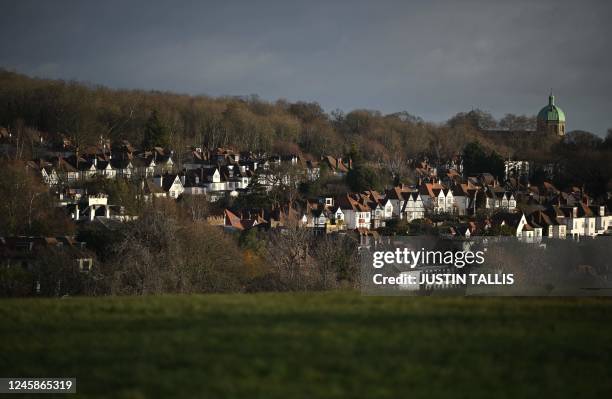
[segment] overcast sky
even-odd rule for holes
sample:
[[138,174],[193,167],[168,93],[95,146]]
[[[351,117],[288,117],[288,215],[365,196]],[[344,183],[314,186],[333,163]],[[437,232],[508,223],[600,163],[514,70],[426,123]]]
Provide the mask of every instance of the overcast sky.
[[404,110],[430,121],[444,121],[456,113],[478,107],[500,117],[507,113],[535,114],[545,103],[552,87],[558,104],[566,112],[568,129],[584,129],[603,135],[612,125],[612,2],[606,1],[362,1],[166,1],[0,1],[0,66],[31,75],[85,81],[114,87],[168,90],[192,94],[225,95],[257,94],[268,100],[279,99],[317,101],[327,110],[363,108],[376,109],[386,113]]

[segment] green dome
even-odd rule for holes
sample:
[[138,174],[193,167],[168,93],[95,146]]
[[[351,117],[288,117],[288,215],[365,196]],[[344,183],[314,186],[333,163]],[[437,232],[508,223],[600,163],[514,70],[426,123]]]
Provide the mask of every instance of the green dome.
[[549,104],[540,110],[537,116],[538,120],[547,121],[561,122],[565,122],[565,115],[563,111],[558,107],[554,103],[554,96],[551,94],[549,97]]

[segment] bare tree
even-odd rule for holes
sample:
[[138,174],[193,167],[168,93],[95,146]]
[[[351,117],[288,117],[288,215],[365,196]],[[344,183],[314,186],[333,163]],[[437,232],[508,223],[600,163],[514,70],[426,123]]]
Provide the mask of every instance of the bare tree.
[[317,288],[322,289],[333,289],[342,286],[348,286],[354,289],[358,284],[358,254],[355,242],[345,236],[333,236],[327,235],[317,240],[314,254],[317,264]]
[[192,222],[188,220],[179,223],[177,219],[162,208],[151,208],[146,211],[142,217],[126,226],[121,239],[112,249],[112,255],[108,263],[111,283],[111,294],[140,295],[171,293],[237,291],[241,289],[244,273],[242,258],[235,242],[229,238],[221,231],[200,221]]
[[186,216],[193,222],[205,220],[209,213],[209,203],[205,195],[183,195],[180,200],[180,204],[186,213]]
[[284,164],[274,167],[260,175],[267,186],[272,186],[271,195],[277,204],[284,203],[292,204],[299,198],[299,184],[305,180],[305,170],[299,166],[285,162]]
[[394,181],[399,182],[404,178],[408,176],[410,169],[410,160],[406,157],[404,153],[397,151],[384,161],[384,167],[391,172]]
[[311,282],[316,271],[316,264],[312,252],[312,232],[308,229],[301,228],[296,224],[292,224],[287,228],[273,233],[269,240],[267,257],[271,265],[273,270],[278,276],[283,285],[292,290],[305,290],[312,286]]

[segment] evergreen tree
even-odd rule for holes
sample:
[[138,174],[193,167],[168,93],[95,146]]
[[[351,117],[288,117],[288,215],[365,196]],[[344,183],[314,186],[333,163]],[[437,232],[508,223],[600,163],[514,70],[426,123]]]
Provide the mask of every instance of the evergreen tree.
[[371,189],[379,190],[383,188],[383,183],[381,178],[377,172],[371,168],[362,164],[359,164],[350,169],[346,176],[346,181],[353,192],[359,192]]
[[146,149],[151,149],[156,146],[167,147],[169,143],[169,135],[168,130],[160,118],[158,113],[155,109],[149,118],[146,123],[145,127],[145,131],[143,143],[143,147]]
[[471,142],[464,147],[463,154],[463,163],[465,172],[469,175],[486,172],[490,173],[496,177],[501,178],[504,176],[504,161],[502,157],[494,151],[488,154],[487,154],[482,146],[476,142]]

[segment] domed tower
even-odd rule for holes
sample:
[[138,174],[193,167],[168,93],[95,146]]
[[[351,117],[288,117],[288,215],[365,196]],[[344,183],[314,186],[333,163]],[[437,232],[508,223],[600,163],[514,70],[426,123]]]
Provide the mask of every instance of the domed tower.
[[537,116],[537,132],[552,134],[559,136],[565,136],[565,114],[554,102],[554,96],[551,91],[548,105],[541,109]]

